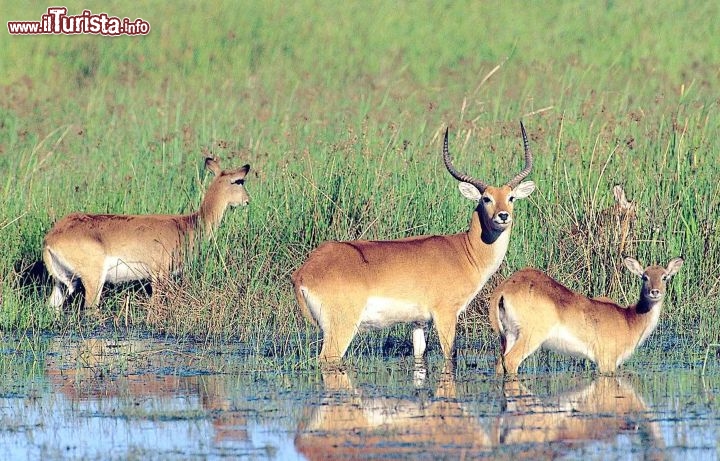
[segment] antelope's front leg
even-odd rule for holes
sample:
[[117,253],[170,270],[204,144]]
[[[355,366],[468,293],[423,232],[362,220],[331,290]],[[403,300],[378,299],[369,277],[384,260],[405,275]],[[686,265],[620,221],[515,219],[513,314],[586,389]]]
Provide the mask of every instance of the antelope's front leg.
[[457,317],[456,313],[459,309],[440,308],[433,316],[433,321],[437,330],[442,351],[445,359],[455,361],[456,357],[454,345],[456,333]]
[[422,359],[426,348],[426,340],[424,332],[424,324],[416,324],[414,328],[412,337],[413,343],[413,349],[414,357],[416,361]]

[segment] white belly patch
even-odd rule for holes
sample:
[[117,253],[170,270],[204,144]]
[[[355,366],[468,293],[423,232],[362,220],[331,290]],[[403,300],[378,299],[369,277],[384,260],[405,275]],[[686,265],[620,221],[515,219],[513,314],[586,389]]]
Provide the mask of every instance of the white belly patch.
[[128,262],[116,257],[108,256],[105,261],[106,275],[106,282],[116,283],[132,281],[146,279],[150,278],[150,271],[146,264],[139,262]]
[[405,300],[374,296],[369,297],[360,317],[360,329],[378,329],[385,328],[400,323],[427,322],[431,320],[431,315],[424,307],[415,302]]
[[578,357],[586,358],[594,362],[597,361],[591,348],[579,339],[568,330],[562,326],[558,326],[553,329],[549,338],[543,343],[543,347],[550,350]]

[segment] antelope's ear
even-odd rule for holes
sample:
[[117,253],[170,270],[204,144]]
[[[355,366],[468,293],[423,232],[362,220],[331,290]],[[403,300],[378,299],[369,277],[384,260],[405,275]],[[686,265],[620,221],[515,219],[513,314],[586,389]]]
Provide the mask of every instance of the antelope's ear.
[[635,259],[627,256],[624,260],[625,265],[632,273],[641,277],[643,276],[645,271],[642,265]]
[[684,262],[684,260],[683,259],[678,257],[673,259],[669,262],[667,268],[666,267],[667,275],[669,277],[670,277],[676,274],[682,266]]
[[219,161],[217,157],[206,157],[205,160],[205,167],[212,172],[215,176],[219,176],[221,174],[222,170],[220,166]]
[[534,191],[536,187],[534,181],[526,181],[521,183],[513,189],[512,193],[515,199],[522,199],[527,197]]
[[457,185],[462,195],[467,198],[476,202],[479,202],[483,194],[473,185],[469,183],[465,182],[461,182]]
[[238,176],[242,175],[242,177],[246,176],[247,174],[250,170],[250,165],[248,164],[243,165],[243,166],[230,171],[226,172],[226,174],[234,175],[238,175]]

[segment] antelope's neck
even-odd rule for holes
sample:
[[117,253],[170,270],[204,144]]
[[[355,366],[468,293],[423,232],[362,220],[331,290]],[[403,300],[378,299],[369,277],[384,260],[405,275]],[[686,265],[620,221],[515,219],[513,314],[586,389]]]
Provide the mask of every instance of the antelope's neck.
[[180,222],[179,227],[181,231],[186,236],[184,237],[192,246],[198,234],[202,233],[202,227],[199,212],[195,212],[188,215],[184,215],[180,217]]
[[659,321],[663,301],[651,301],[649,300],[641,294],[640,301],[634,306],[634,309],[628,309],[627,312],[631,313],[633,317],[633,323],[639,334],[638,346],[643,343],[648,336],[655,330]]
[[659,313],[660,309],[662,305],[662,300],[658,301],[651,301],[641,292],[640,298],[638,302],[635,306],[635,312],[639,315],[646,315],[655,313]]
[[467,233],[467,240],[468,252],[470,259],[479,272],[484,283],[488,278],[498,270],[505,257],[508,248],[511,231],[511,226],[501,232],[492,231],[484,227],[477,210],[474,210],[472,215],[469,229]]
[[218,228],[226,209],[226,205],[217,203],[211,200],[207,200],[207,194],[206,197],[201,204],[200,209],[197,213],[197,226],[201,226],[201,233],[209,238]]

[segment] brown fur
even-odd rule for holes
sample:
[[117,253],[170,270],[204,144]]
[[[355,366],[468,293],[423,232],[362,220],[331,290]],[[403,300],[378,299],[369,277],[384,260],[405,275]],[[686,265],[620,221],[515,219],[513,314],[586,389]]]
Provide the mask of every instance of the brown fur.
[[[207,158],[205,166],[216,175],[206,193],[199,210],[189,215],[122,215],[73,213],[58,221],[46,235],[43,246],[43,258],[49,273],[55,279],[55,287],[49,303],[60,309],[66,297],[75,290],[75,284],[79,279],[85,290],[85,307],[95,307],[99,304],[103,285],[107,281],[123,281],[162,278],[179,269],[186,253],[192,249],[194,241],[199,234],[211,235],[218,226],[227,207],[249,203],[249,197],[243,185],[244,179],[249,170],[249,165],[229,171],[221,170],[217,159]],[[123,261],[121,265],[109,267],[108,257]]]
[[[421,358],[426,347],[422,326],[432,319],[437,331],[445,359],[453,358],[457,318],[492,274],[497,270],[505,255],[510,237],[514,199],[526,198],[534,189],[534,184],[528,181],[515,186],[492,187],[457,172],[449,161],[446,132],[444,158],[449,171],[460,183],[461,193],[477,203],[467,232],[450,235],[421,236],[389,241],[326,242],[310,253],[308,259],[292,276],[296,296],[303,314],[323,330],[323,344],[319,359],[323,362],[337,362],[342,358],[357,331],[366,328],[382,328],[398,323],[411,323],[415,325],[413,340],[415,358]],[[526,144],[526,168],[510,182],[516,184],[529,174],[532,161]]]
[[[481,262],[497,260],[501,262],[505,249],[482,243],[478,213],[474,212],[469,232],[452,235],[416,237],[392,241],[356,241],[349,245],[345,242],[326,241],[310,254],[306,263],[292,275],[292,279],[298,301],[306,317],[318,325],[318,321],[307,306],[301,287],[306,287],[322,300],[330,327],[324,328],[324,341],[321,359],[340,358],[358,329],[361,313],[370,295],[417,302],[425,308],[438,330],[443,353],[449,358],[454,340],[457,317],[481,286],[481,280],[490,275]],[[338,341],[334,351],[329,348],[334,340]]]
[[503,347],[501,359],[497,361],[496,372],[515,374],[523,360],[543,345],[558,352],[586,357],[596,363],[601,373],[614,373],[616,369],[656,327],[665,293],[667,280],[678,271],[682,264],[682,259],[676,258],[670,261],[667,268],[652,266],[643,269],[637,261],[626,257],[625,264],[635,274],[644,279],[638,303],[625,308],[604,297],[591,299],[568,289],[541,271],[530,268],[519,270],[495,289],[490,298],[490,319],[493,330],[501,336]]

